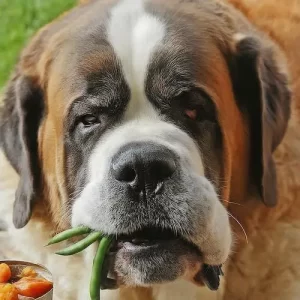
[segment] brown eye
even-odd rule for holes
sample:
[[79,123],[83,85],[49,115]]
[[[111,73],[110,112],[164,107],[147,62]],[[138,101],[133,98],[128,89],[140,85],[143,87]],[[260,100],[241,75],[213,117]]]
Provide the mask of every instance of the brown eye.
[[181,106],[182,111],[187,118],[193,120],[197,120],[199,116],[201,109],[200,111],[201,105],[201,99],[199,99],[198,95],[192,92],[184,92],[177,96],[177,101],[178,101],[180,106]]
[[183,115],[189,120],[197,122],[207,121],[216,122],[216,113],[214,104],[212,100],[208,94],[204,90],[197,88],[187,91],[183,92],[176,96],[175,99],[181,109]]
[[184,112],[186,116],[193,120],[196,120],[198,115],[198,113],[196,109],[186,109]]
[[94,125],[100,122],[98,117],[95,116],[91,114],[86,114],[88,115],[82,116],[80,121],[85,127],[89,127]]

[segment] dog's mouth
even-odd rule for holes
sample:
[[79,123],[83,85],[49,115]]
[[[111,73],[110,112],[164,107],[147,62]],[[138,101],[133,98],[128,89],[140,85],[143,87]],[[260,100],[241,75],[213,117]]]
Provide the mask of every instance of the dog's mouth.
[[[168,229],[163,229],[151,227],[147,227],[129,234],[120,235],[116,238],[116,242],[111,249],[112,251],[116,251],[122,247],[126,246],[138,249],[141,248],[148,248],[158,246],[167,241],[176,240],[181,239],[180,235],[176,234],[172,231]],[[195,251],[198,251],[200,256],[200,252],[195,245],[190,244],[190,246],[195,248]]]
[[102,284],[101,289],[114,289],[124,285],[138,286],[136,285],[146,286],[173,281],[179,278],[183,278],[192,282],[200,286],[205,285],[212,290],[217,290],[220,282],[220,275],[223,275],[221,266],[210,266],[203,263],[203,257],[199,248],[179,235],[168,229],[152,228],[148,227],[132,233],[131,234],[117,235],[111,246],[106,258],[102,275]]

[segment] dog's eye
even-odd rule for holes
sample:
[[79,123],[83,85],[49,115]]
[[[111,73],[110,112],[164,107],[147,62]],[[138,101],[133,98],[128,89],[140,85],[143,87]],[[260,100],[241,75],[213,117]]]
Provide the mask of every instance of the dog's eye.
[[94,115],[90,114],[88,114],[83,116],[82,116],[80,120],[80,124],[81,123],[86,127],[90,127],[94,125],[99,123],[100,122],[98,117]]
[[197,105],[193,104],[188,104],[184,109],[184,113],[185,117],[191,120],[198,121],[202,121],[211,119],[211,114],[206,107],[201,104]]
[[198,116],[198,112],[197,109],[186,109],[184,112],[187,117],[193,120],[196,120]]
[[177,96],[177,100],[179,101],[179,105],[181,106],[181,110],[186,118],[190,120],[197,121],[213,120],[215,116],[214,106],[210,98],[206,93],[201,90],[194,90],[192,91],[184,92]]

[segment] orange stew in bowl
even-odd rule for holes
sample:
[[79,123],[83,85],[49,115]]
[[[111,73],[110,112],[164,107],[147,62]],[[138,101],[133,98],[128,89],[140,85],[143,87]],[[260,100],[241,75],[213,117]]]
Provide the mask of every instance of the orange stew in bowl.
[[16,278],[12,277],[12,273],[8,265],[3,262],[0,266],[0,300],[18,300],[20,296],[35,298],[39,298],[51,290],[53,286],[53,283],[44,278],[37,274],[33,268],[29,267],[24,268],[20,274]]

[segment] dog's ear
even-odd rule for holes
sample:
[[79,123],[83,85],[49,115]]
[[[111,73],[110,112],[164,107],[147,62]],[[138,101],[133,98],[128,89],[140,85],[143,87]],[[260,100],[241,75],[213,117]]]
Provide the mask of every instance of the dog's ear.
[[265,44],[258,39],[253,37],[243,37],[237,41],[234,68],[234,88],[239,106],[243,112],[247,114],[250,126],[251,144],[251,159],[250,166],[252,183],[257,187],[263,202],[268,206],[274,206],[277,202],[277,193],[276,170],[274,161],[272,156],[275,150],[282,140],[285,132],[290,115],[290,100],[291,96],[288,84],[288,77],[279,64],[279,62],[276,58],[273,46]]
[[16,193],[13,214],[13,221],[16,228],[21,228],[25,226],[29,220],[32,212],[33,205],[36,200],[40,186],[40,170],[38,154],[38,129],[43,113],[43,95],[41,89],[36,85],[32,79],[16,72],[15,76],[9,81],[3,101],[3,105],[1,109],[0,122],[0,141],[5,154],[11,164],[20,176],[20,179]]

